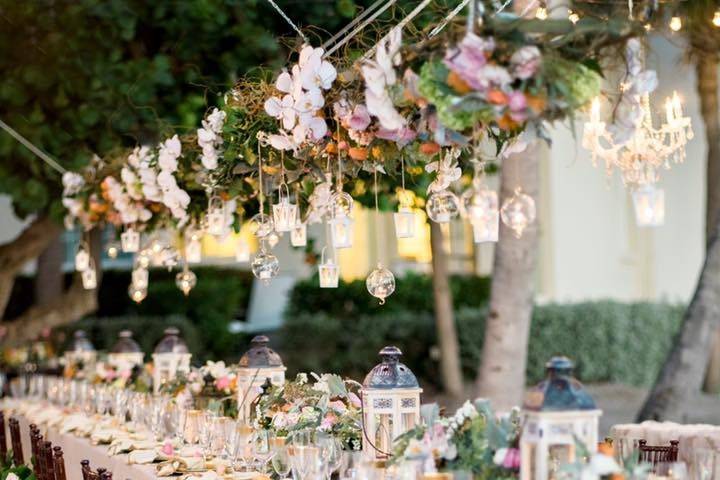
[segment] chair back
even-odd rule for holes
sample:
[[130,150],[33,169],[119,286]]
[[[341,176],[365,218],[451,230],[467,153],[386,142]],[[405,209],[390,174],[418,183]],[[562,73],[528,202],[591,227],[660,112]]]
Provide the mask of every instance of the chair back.
[[5,423],[4,412],[0,410],[0,457],[1,455],[0,462],[4,462],[7,455],[7,445]]
[[14,464],[17,466],[24,465],[25,463],[22,448],[20,433],[20,428],[18,420],[15,418],[9,418],[9,425],[11,440],[13,459]]
[[104,471],[99,477],[100,480],[112,480],[112,473],[108,471]]
[[31,432],[31,451],[33,466],[33,470],[37,479],[38,480],[43,480],[44,474],[44,458],[41,453],[44,439],[42,435],[36,429]]
[[59,446],[55,446],[53,449],[53,460],[54,480],[67,480],[65,467],[64,462],[64,458],[62,448]]
[[43,466],[43,478],[39,480],[54,480],[54,467],[53,452],[52,443],[48,441],[44,441],[42,445],[41,456],[42,454],[43,460],[41,463]]
[[81,471],[83,479],[84,480],[93,480],[90,475],[92,474],[92,471],[90,465],[89,460],[85,459],[80,462],[81,466]]
[[641,440],[638,442],[639,452],[639,461],[643,463],[650,463],[653,465],[660,463],[670,463],[677,462],[679,441],[675,440],[670,441],[670,446],[648,446],[646,440]]

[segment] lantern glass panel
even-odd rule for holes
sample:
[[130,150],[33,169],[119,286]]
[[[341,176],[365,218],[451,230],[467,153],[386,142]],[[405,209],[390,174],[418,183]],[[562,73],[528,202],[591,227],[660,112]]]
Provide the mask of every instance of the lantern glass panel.
[[331,231],[331,237],[333,248],[348,248],[352,247],[353,233],[353,219],[345,215],[340,215],[329,220]]
[[570,445],[551,445],[548,450],[548,457],[547,461],[548,471],[548,478],[557,478],[564,466],[575,461],[574,448]]
[[121,234],[121,247],[123,252],[130,253],[139,251],[140,239],[140,233],[131,228]]
[[289,198],[283,196],[279,203],[273,205],[273,219],[276,232],[286,232],[291,230],[295,224],[297,216],[297,205],[290,203]]
[[290,238],[292,246],[297,247],[301,247],[306,246],[307,242],[307,227],[305,223],[298,222],[292,229]]
[[393,423],[392,414],[388,413],[389,414],[375,414],[375,431],[373,436],[376,449],[382,452],[391,452],[393,436]]
[[399,207],[398,212],[394,212],[394,221],[396,236],[398,238],[412,238],[415,234],[415,215],[412,209],[408,207]]
[[416,426],[417,422],[417,416],[413,413],[402,413],[402,431],[408,431],[412,429]]

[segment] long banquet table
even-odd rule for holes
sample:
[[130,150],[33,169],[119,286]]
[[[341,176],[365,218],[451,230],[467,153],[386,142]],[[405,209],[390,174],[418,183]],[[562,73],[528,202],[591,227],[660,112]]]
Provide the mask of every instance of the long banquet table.
[[[128,464],[128,454],[123,454],[112,456],[107,453],[108,445],[93,445],[89,438],[77,437],[71,433],[63,434],[54,428],[43,425],[39,425],[41,432],[46,439],[52,442],[54,446],[61,446],[64,454],[67,478],[77,480],[82,478],[80,462],[85,459],[89,460],[93,469],[102,467],[113,473],[113,480],[153,480],[157,479],[155,465],[146,465]],[[26,462],[30,462],[31,449],[30,442],[29,423],[26,418],[18,414],[12,415],[19,420],[24,457]],[[9,430],[6,437],[10,441]]]

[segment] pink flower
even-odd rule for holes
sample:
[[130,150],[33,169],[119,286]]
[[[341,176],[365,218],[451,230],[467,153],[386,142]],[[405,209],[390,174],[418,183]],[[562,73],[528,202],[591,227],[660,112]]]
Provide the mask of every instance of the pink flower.
[[172,444],[168,439],[163,445],[161,449],[161,451],[164,455],[168,456],[172,456],[174,453],[174,449]]
[[508,448],[506,452],[502,463],[502,467],[509,469],[513,469],[514,470],[519,469],[520,465],[520,454],[519,449],[515,448]]
[[487,39],[478,36],[472,33],[468,33],[456,48],[448,50],[445,56],[444,62],[447,67],[461,77],[472,88],[476,90],[483,90],[487,87],[480,82],[478,76],[487,63],[487,58],[494,49],[495,46],[492,38]]
[[347,410],[347,408],[343,402],[339,400],[335,400],[330,402],[327,405],[336,411],[341,414],[345,413]]
[[517,79],[527,79],[532,77],[538,70],[542,61],[540,50],[534,46],[525,46],[516,51],[512,56],[510,60],[512,73]]
[[326,430],[330,430],[332,427],[337,421],[337,417],[332,413],[327,413],[326,415],[321,422],[320,427],[321,429]]
[[229,388],[230,386],[231,381],[229,377],[225,376],[224,376],[215,380],[215,385],[218,390],[225,390]]
[[371,120],[370,115],[368,111],[366,106],[362,104],[357,104],[353,110],[351,115],[346,118],[347,122],[347,128],[358,131],[364,131],[370,124]]
[[508,102],[508,107],[510,110],[510,116],[514,121],[518,122],[522,122],[526,119],[527,101],[526,97],[524,93],[520,91],[513,91],[507,94]]
[[359,397],[354,393],[349,391],[348,395],[348,399],[349,399],[351,404],[357,408],[361,408],[361,401]]
[[396,142],[400,148],[405,146],[416,138],[417,134],[414,130],[408,127],[404,127],[394,130],[390,130],[380,127],[376,133],[376,137],[386,140]]

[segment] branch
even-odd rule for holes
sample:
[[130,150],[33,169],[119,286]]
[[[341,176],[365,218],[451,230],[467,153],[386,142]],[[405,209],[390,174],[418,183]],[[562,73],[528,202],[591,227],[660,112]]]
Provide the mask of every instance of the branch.
[[76,276],[71,286],[67,291],[50,303],[32,307],[23,314],[10,322],[4,323],[0,329],[0,336],[3,346],[14,346],[38,337],[43,330],[49,328],[54,328],[75,322],[84,316],[97,310],[97,290],[84,290],[80,277]]

